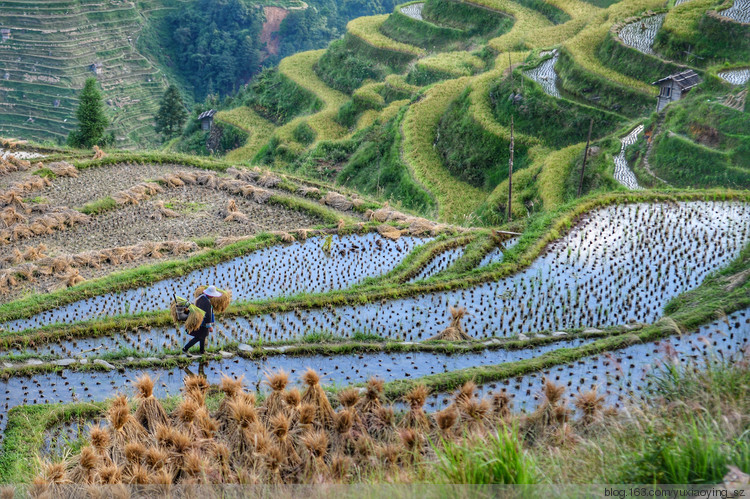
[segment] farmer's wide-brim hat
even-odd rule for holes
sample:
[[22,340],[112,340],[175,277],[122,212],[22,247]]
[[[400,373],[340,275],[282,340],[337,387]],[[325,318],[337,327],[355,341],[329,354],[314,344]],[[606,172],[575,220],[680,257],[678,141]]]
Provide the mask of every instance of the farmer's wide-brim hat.
[[216,287],[212,285],[208,287],[204,290],[204,294],[210,297],[218,297],[222,296],[221,292],[218,291]]

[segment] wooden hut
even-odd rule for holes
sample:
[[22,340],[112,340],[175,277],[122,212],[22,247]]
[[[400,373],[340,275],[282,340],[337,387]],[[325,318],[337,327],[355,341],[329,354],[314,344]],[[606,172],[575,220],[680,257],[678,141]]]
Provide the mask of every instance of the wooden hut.
[[214,108],[204,112],[200,114],[198,118],[201,123],[201,130],[207,131],[211,129],[214,117],[217,112]]
[[661,111],[669,102],[680,100],[682,96],[702,81],[700,77],[693,69],[674,74],[672,74],[651,84],[658,85],[660,89],[657,101],[657,111]]

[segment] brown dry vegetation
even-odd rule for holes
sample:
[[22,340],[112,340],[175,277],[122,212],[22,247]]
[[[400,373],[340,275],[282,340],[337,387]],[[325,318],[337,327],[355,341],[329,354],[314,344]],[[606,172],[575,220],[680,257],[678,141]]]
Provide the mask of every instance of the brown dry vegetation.
[[209,411],[206,402],[210,387],[205,379],[194,375],[185,379],[182,398],[170,415],[152,395],[154,381],[144,374],[136,382],[135,412],[131,414],[124,396],[116,398],[107,412],[108,427],[92,427],[89,440],[77,456],[59,462],[44,463],[34,485],[42,491],[55,484],[95,484],[324,483],[345,483],[373,476],[389,481],[414,480],[425,468],[417,465],[433,463],[443,447],[471,442],[519,427],[523,440],[561,446],[577,441],[577,436],[600,424],[613,412],[604,410],[602,398],[594,392],[580,394],[575,401],[584,416],[573,423],[571,409],[561,402],[563,389],[548,381],[543,388],[543,400],[538,409],[529,416],[512,415],[510,400],[505,391],[481,400],[475,394],[476,384],[466,383],[445,410],[429,415],[423,409],[429,391],[419,384],[403,397],[409,409],[402,415],[384,401],[382,380],[371,379],[362,391],[351,387],[338,393],[335,411],[315,371],[309,370],[302,375],[303,391],[288,387],[288,375],[283,371],[267,373],[265,383],[271,392],[258,404],[255,395],[244,390],[242,379],[224,378],[219,388],[224,395],[216,411]]

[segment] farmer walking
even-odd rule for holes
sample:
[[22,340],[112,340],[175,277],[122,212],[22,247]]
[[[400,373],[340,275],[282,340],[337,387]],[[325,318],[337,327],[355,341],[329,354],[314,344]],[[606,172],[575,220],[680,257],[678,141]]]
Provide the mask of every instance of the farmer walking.
[[205,313],[203,320],[198,330],[192,333],[193,337],[183,348],[183,353],[190,356],[189,349],[196,344],[200,342],[200,350],[199,352],[202,356],[205,352],[205,346],[206,340],[210,332],[213,332],[214,314],[213,307],[210,300],[211,297],[216,298],[223,296],[214,285],[207,287],[203,292],[196,300],[195,305]]

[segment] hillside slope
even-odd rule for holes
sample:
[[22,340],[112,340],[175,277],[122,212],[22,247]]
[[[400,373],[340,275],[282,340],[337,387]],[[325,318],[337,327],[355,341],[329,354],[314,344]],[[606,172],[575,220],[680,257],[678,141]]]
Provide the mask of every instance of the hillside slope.
[[[424,0],[397,5],[392,14],[359,18],[349,23],[347,34],[324,51],[293,56],[235,100],[238,114],[256,112],[277,123],[248,130],[252,145],[230,153],[231,160],[263,165],[353,187],[396,204],[451,223],[502,223],[506,217],[512,120],[515,125],[513,218],[571,201],[581,188],[582,193],[658,186],[653,177],[683,178],[692,150],[689,139],[659,138],[654,154],[656,172],[643,169],[633,151],[644,149],[644,129],[651,140],[658,90],[651,82],[691,68],[699,73],[702,83],[687,95],[716,102],[729,126],[747,119],[745,105],[750,63],[750,53],[742,50],[750,25],[714,0],[687,1],[693,22],[684,21],[685,3],[673,8],[660,0],[625,0],[601,6],[578,0]],[[700,168],[714,171],[674,186],[748,188],[747,166],[739,159],[745,151],[744,134],[742,139],[722,143],[732,150],[700,151],[709,157]],[[739,37],[732,57],[726,57],[726,45],[702,49],[703,59],[669,60],[669,40],[716,37],[715,21]],[[583,176],[579,176],[590,120],[594,147]],[[664,112],[689,106],[690,99],[671,103]],[[704,113],[692,120],[693,129],[710,117]],[[682,114],[697,111],[694,105]]]
[[0,75],[2,79],[0,102],[3,118],[0,130],[1,134],[39,140],[63,140],[75,125],[74,115],[77,104],[77,94],[87,77],[96,76],[100,82],[118,146],[125,147],[150,144],[155,137],[152,117],[166,83],[163,73],[149,58],[137,49],[138,39],[150,16],[158,11],[175,6],[175,0],[150,0],[136,3],[115,1],[75,1],[49,0],[44,2],[0,1],[0,26],[10,29],[10,39],[0,43]]

